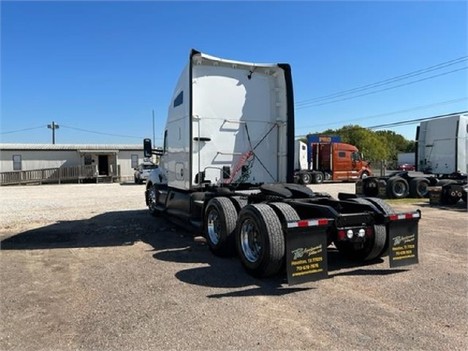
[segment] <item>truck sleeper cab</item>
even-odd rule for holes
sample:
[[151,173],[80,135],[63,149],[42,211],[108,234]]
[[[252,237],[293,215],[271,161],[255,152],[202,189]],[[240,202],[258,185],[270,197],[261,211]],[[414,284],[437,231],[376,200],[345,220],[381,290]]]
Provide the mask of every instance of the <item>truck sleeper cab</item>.
[[[344,255],[360,260],[371,260],[386,254],[393,221],[388,217],[394,213],[377,199],[358,199],[351,195],[343,195],[343,199],[333,199],[327,194],[318,194],[301,185],[293,184],[294,150],[294,117],[291,72],[288,64],[258,64],[220,59],[193,50],[178,82],[169,109],[159,167],[151,172],[146,188],[145,197],[150,213],[154,215],[164,214],[190,225],[204,234],[211,252],[220,256],[228,256],[237,252],[245,269],[254,276],[263,277],[277,274],[285,264],[288,268],[288,282],[294,284],[325,277],[327,272],[326,247],[333,242]],[[151,156],[151,141],[144,140],[145,157]],[[415,215],[402,221],[417,222],[419,217]],[[416,250],[408,264],[415,263]]]

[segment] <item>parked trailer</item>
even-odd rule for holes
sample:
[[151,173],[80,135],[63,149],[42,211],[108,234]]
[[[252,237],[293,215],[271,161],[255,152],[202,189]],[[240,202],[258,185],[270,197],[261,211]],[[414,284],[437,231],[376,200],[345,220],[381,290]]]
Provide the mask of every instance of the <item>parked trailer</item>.
[[[333,243],[344,256],[365,262],[389,254],[391,267],[418,263],[418,222],[421,216],[420,211],[398,214],[379,198],[359,198],[353,194],[341,194],[336,199],[327,194],[314,192],[305,186],[293,183],[294,147],[294,108],[291,72],[289,64],[259,64],[222,59],[192,50],[188,62],[177,83],[169,109],[159,167],[152,171],[146,185],[145,199],[151,214],[157,216],[163,214],[202,232],[211,251],[217,256],[230,256],[237,252],[246,271],[257,278],[275,275],[285,267],[290,285],[327,277],[327,247]],[[145,156],[149,157],[152,152],[150,139],[144,139]]]
[[377,196],[381,198],[404,198],[409,197],[416,198],[431,197],[433,203],[450,204],[455,204],[462,199],[467,202],[467,181],[468,163],[467,159],[468,149],[468,114],[462,113],[422,122],[416,131],[417,149],[416,158],[419,170],[425,173],[395,172],[389,175],[380,177],[371,177],[356,182],[356,194],[367,196]]

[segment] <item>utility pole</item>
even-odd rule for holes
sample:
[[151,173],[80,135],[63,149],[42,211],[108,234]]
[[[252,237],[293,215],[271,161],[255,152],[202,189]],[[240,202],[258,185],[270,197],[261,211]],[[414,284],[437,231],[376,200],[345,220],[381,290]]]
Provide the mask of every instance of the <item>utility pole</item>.
[[153,145],[155,142],[155,117],[154,108],[152,111],[153,128]]
[[[154,108],[152,111],[153,133],[153,140],[152,138],[153,145],[155,145],[155,117]],[[152,155],[152,159],[151,157],[153,163],[156,163],[156,156]],[[154,147],[156,146],[152,146]]]
[[55,129],[58,129],[59,127],[60,126],[53,121],[52,124],[48,124],[47,128],[52,129],[52,144],[55,144]]

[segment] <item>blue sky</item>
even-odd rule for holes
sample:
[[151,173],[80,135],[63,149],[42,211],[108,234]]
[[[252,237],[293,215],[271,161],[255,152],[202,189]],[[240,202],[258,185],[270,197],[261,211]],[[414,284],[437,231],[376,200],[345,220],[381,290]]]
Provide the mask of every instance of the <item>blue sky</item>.
[[[28,143],[51,143],[51,130],[46,127],[53,121],[61,126],[56,132],[56,143],[140,143],[142,137],[153,137],[152,110],[156,117],[156,144],[160,144],[168,105],[175,84],[192,48],[212,55],[235,60],[254,62],[288,62],[292,67],[296,106],[296,135],[302,135],[355,123],[367,127],[435,115],[468,110],[467,71],[467,1],[418,1],[362,2],[332,1],[268,2],[264,1],[218,2],[105,1],[99,2],[15,2],[1,1],[1,142]],[[415,124],[403,127],[387,128],[413,140],[416,128]],[[329,95],[376,83],[383,82],[349,94]]]

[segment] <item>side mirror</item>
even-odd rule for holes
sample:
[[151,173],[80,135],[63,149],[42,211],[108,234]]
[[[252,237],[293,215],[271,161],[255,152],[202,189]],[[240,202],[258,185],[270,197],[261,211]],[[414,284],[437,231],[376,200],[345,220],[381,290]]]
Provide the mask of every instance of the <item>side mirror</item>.
[[148,158],[152,156],[152,146],[151,139],[147,138],[146,137],[143,141],[144,158],[145,157],[147,157]]

